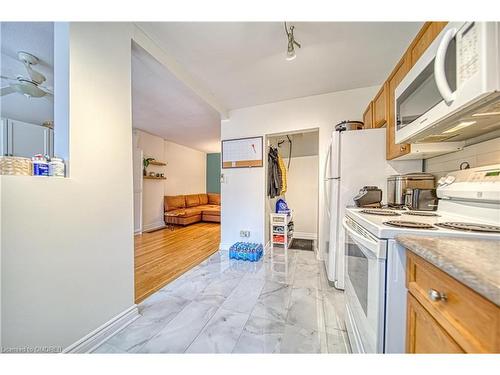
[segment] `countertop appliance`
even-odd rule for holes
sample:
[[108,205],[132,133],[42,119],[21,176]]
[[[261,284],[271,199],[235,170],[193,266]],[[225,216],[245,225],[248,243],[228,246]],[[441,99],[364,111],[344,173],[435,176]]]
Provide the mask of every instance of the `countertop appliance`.
[[409,173],[405,174],[393,175],[387,178],[387,205],[395,207],[401,207],[405,205],[406,190],[410,188],[431,189],[435,188],[435,179],[434,175],[427,173]]
[[405,206],[411,210],[428,211],[432,211],[437,209],[438,199],[436,193],[436,189],[423,189],[417,188],[413,189],[409,187],[406,191],[405,202]]
[[327,217],[329,221],[326,226],[326,230],[321,232],[320,243],[321,256],[324,260],[328,278],[331,284],[339,289],[344,289],[344,263],[345,257],[343,249],[343,237],[344,233],[341,222],[347,205],[353,205],[353,199],[361,186],[378,186],[385,190],[387,176],[393,174],[421,171],[422,165],[421,160],[395,161],[388,162],[385,155],[386,135],[386,129],[353,130],[349,131],[341,129],[333,131],[324,166],[324,189]]
[[347,259],[345,288],[346,312],[346,326],[353,352],[384,353],[404,353],[406,334],[406,306],[407,290],[405,286],[405,272],[406,260],[405,249],[394,241],[395,236],[402,234],[413,234],[427,236],[446,236],[500,240],[500,164],[482,167],[449,173],[438,185],[437,196],[440,198],[436,212],[388,209],[374,210],[355,208],[348,208],[342,224],[346,233],[344,243]]
[[396,126],[395,142],[400,143],[462,141],[500,128],[500,26],[498,22],[449,22],[423,54],[395,90]]
[[374,206],[380,206],[382,199],[382,190],[375,186],[364,186],[359,192],[353,199],[357,207]]

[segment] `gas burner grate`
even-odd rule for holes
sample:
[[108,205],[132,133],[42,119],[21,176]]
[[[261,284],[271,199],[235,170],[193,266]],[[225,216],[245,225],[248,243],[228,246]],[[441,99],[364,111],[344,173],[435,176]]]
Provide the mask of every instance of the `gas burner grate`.
[[365,209],[360,212],[363,213],[372,215],[385,216],[400,216],[400,214],[396,212],[387,210],[381,210],[369,209]]
[[418,222],[407,221],[397,220],[391,220],[393,221],[388,221],[383,223],[383,224],[395,227],[407,228],[416,229],[437,229],[437,228],[429,224]]
[[437,217],[441,216],[437,214],[432,212],[417,212],[411,211],[409,212],[403,212],[403,214],[408,215],[416,216],[429,217]]
[[443,222],[434,224],[442,228],[456,230],[475,232],[481,232],[500,233],[500,227],[491,225],[479,224],[475,223],[453,222]]

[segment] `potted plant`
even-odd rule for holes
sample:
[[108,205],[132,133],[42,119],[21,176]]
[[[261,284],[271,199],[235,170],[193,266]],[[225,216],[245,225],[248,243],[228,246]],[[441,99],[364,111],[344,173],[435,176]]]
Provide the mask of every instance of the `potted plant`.
[[143,167],[144,165],[143,171],[143,175],[146,176],[147,176],[147,172],[146,170],[149,165],[151,161],[156,160],[153,158],[144,158],[143,161]]

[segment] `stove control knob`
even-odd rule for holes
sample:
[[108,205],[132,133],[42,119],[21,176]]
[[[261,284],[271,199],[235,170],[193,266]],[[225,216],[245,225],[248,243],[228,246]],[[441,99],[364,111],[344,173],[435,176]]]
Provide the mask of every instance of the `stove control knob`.
[[456,177],[451,175],[446,177],[444,182],[448,185],[453,183],[456,179]]
[[445,184],[446,177],[441,177],[438,181],[438,185],[441,186]]

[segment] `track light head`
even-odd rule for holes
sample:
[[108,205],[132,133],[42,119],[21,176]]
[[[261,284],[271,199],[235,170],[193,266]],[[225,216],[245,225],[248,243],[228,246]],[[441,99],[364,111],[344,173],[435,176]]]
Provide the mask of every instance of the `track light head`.
[[301,44],[296,41],[294,37],[294,29],[295,27],[293,25],[288,28],[286,22],[284,22],[285,31],[287,36],[288,41],[287,50],[286,60],[290,61],[296,58],[295,46],[301,48]]

